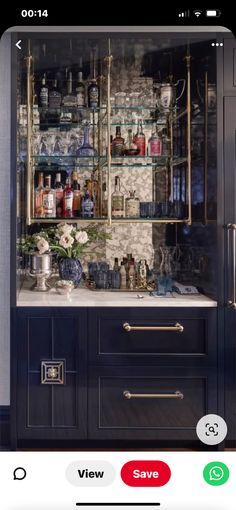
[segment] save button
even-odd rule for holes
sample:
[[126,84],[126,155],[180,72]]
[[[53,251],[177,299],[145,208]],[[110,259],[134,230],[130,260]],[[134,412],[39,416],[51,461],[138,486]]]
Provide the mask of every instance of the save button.
[[160,487],[166,484],[169,480],[171,476],[171,471],[169,467],[165,462],[157,460],[157,461],[151,460],[153,461],[130,461],[123,465],[121,471],[121,475],[122,481],[126,484],[130,486],[151,487]]

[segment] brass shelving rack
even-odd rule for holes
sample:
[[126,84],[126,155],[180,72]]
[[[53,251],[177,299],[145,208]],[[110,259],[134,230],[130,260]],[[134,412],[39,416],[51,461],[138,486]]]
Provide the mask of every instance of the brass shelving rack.
[[[27,171],[26,202],[26,225],[58,223],[66,220],[72,223],[86,224],[91,223],[101,223],[109,225],[115,224],[140,223],[144,224],[147,223],[166,224],[185,223],[190,225],[192,223],[191,174],[191,57],[188,53],[185,58],[186,64],[186,108],[177,114],[176,113],[170,114],[169,120],[172,133],[174,123],[184,116],[186,116],[186,157],[178,160],[174,160],[173,153],[173,140],[171,144],[171,153],[168,159],[168,164],[170,175],[170,182],[171,196],[173,196],[174,178],[174,166],[180,164],[186,164],[186,201],[187,217],[182,219],[164,217],[166,218],[113,218],[112,213],[111,196],[112,192],[111,185],[111,178],[114,162],[111,155],[110,150],[106,150],[106,156],[103,160],[98,159],[97,169],[100,182],[101,200],[102,202],[102,184],[103,170],[106,166],[107,172],[108,195],[107,210],[107,217],[81,218],[35,218],[33,213],[34,209],[34,164],[35,158],[33,154],[33,109],[34,87],[33,56],[30,50],[30,41],[28,48],[28,54],[26,58],[27,80],[27,159],[26,163]],[[106,77],[107,97],[106,110],[98,108],[99,113],[98,128],[98,146],[101,147],[101,138],[100,131],[102,122],[106,119],[106,134],[108,146],[111,132],[111,115],[112,111],[111,106],[111,70],[113,57],[111,51],[111,43],[108,39],[108,49],[107,56],[103,59],[106,66]],[[154,162],[153,164],[149,164],[143,165],[143,168],[158,165]],[[102,203],[100,203],[100,211],[101,213]],[[125,164],[123,166],[130,166]]]

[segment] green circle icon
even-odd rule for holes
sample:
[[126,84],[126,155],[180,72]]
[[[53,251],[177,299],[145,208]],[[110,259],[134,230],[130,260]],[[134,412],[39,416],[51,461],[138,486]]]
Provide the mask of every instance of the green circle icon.
[[208,463],[205,467],[203,471],[203,476],[205,481],[209,484],[214,486],[218,486],[222,485],[228,481],[229,475],[230,474],[228,468],[225,464],[221,462],[216,461],[214,462]]

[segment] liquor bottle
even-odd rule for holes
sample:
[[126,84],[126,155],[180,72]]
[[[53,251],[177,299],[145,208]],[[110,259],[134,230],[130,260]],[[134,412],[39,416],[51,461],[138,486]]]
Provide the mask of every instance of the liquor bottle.
[[56,199],[55,190],[51,188],[51,175],[47,175],[45,178],[45,187],[43,191],[43,201],[44,217],[47,218],[51,218],[56,217]]
[[88,107],[93,108],[98,108],[99,106],[99,87],[95,78],[93,78],[88,88]]
[[63,195],[63,217],[67,218],[69,217],[73,217],[73,190],[71,186],[71,179],[69,176],[66,180],[66,184]]
[[122,260],[121,265],[120,271],[121,281],[120,287],[121,289],[125,289],[127,288],[126,271],[124,262]]
[[94,211],[93,213],[94,207],[93,200],[92,200],[88,191],[85,191],[84,195],[82,199],[81,212],[82,217],[85,218],[85,217],[89,218],[93,217],[94,213]]
[[118,258],[116,257],[115,256],[114,261],[113,270],[115,271],[119,271],[120,267],[119,266]]
[[80,185],[78,182],[78,176],[77,171],[73,171],[72,177],[73,183],[72,182],[73,192],[73,215],[74,217],[78,217],[80,216],[81,206],[81,198]]
[[123,156],[124,154],[124,139],[121,135],[121,130],[120,126],[116,126],[116,135],[112,142],[112,156]]
[[63,198],[64,188],[61,182],[61,173],[56,173],[55,189],[56,199],[56,217],[61,218],[63,217]]
[[77,102],[77,106],[80,107],[85,107],[85,86],[83,80],[82,61],[82,59],[80,59],[80,70],[78,73],[78,81],[76,89]]
[[53,82],[53,84],[52,88],[49,92],[48,98],[49,108],[50,110],[54,110],[55,111],[60,112],[62,98],[61,94],[58,89],[57,84],[57,80],[56,78]]
[[43,199],[44,181],[44,175],[43,173],[39,173],[38,176],[38,185],[36,189],[35,190],[35,202],[34,213],[36,218],[40,218],[44,217]]
[[64,95],[63,100],[63,105],[67,107],[76,107],[77,103],[77,98],[76,94],[73,93],[73,89],[72,85],[73,85],[72,77],[72,73],[71,70],[68,74],[67,85],[67,93]]
[[145,136],[142,129],[142,121],[138,121],[138,123],[137,132],[134,138],[134,141],[137,146],[139,149],[139,155],[141,156],[145,156],[146,154],[146,141]]
[[155,132],[153,131],[151,136],[148,141],[148,155],[152,157],[159,156],[162,154],[162,142],[161,138],[158,133],[156,128],[156,130]]
[[132,129],[128,129],[128,139],[124,147],[124,154],[128,156],[134,156],[139,154],[139,149],[136,143],[134,142],[132,133]]
[[135,268],[133,260],[130,264],[129,270],[128,281],[128,288],[133,291],[136,286],[136,275]]
[[127,218],[138,218],[140,215],[140,203],[139,198],[135,196],[135,190],[132,190],[129,192],[130,196],[126,198],[125,203],[125,214]]
[[124,209],[124,196],[122,192],[120,190],[120,180],[119,176],[115,176],[115,189],[111,196],[112,204],[112,216],[116,218],[124,217],[125,216]]
[[99,99],[100,93],[99,88],[95,75],[95,49],[93,52],[93,77],[89,86],[88,87],[88,107],[93,108],[98,108],[99,106]]
[[39,94],[39,106],[45,110],[49,109],[48,108],[48,102],[49,92],[48,88],[46,84],[46,74],[44,73],[42,80],[42,85]]

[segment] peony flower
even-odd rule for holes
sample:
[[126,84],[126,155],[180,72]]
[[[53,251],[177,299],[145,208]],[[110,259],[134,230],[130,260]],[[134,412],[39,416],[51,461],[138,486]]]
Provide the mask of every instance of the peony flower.
[[36,247],[37,245],[37,249],[38,249],[40,254],[43,254],[49,251],[49,244],[45,239],[41,237],[38,241]]
[[74,243],[74,239],[70,234],[64,233],[60,238],[59,243],[62,247],[66,249],[66,248],[70,248],[73,244]]
[[66,223],[61,223],[58,225],[58,229],[60,233],[69,235],[76,229],[72,226],[74,225],[70,225]]
[[75,235],[75,238],[78,243],[83,244],[87,243],[89,239],[87,233],[84,231],[77,231]]

